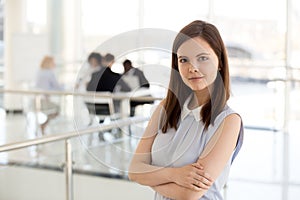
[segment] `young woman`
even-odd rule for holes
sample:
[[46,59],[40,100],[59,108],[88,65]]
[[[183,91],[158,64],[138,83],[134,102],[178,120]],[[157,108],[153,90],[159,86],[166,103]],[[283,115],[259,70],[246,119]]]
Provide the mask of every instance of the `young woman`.
[[154,199],[202,199],[217,200],[222,199],[221,191],[227,180],[231,164],[242,144],[243,134],[243,128],[240,116],[226,104],[230,96],[229,81],[229,69],[226,51],[223,41],[216,27],[209,23],[197,20],[189,24],[182,29],[175,39],[172,51],[172,71],[167,96],[153,114],[143,136],[140,141],[133,157],[129,171],[129,178],[133,181],[152,187],[156,191]]
[[[58,81],[55,75],[54,70],[55,66],[56,66],[55,62],[54,57],[50,56],[45,56],[41,62],[39,71],[38,71],[36,79],[36,88],[43,90],[62,90],[65,88]],[[41,131],[42,135],[45,135],[45,131],[46,127],[50,120],[54,118],[58,115],[60,110],[60,106],[56,103],[51,100],[50,96],[46,95],[43,95],[40,101],[40,111],[46,115],[46,120],[40,124]]]

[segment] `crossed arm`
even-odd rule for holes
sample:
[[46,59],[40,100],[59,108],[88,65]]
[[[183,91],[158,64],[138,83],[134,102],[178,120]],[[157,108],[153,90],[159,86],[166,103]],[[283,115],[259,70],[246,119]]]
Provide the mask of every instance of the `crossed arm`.
[[129,171],[129,177],[131,180],[141,184],[149,186],[162,195],[172,199],[199,199],[206,192],[222,171],[230,157],[236,145],[240,127],[241,121],[240,117],[236,114],[232,114],[226,117],[208,144],[196,163],[194,163],[181,167],[176,168],[166,167],[160,167],[151,165],[151,148],[158,130],[159,116],[162,110],[162,106],[160,106],[153,114],[142,139],[141,139],[131,163]]

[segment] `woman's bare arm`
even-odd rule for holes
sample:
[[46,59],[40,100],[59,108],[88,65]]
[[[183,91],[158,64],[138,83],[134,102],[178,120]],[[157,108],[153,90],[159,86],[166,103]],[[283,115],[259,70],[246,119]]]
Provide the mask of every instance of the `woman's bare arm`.
[[142,138],[141,138],[134,155],[130,165],[128,175],[130,180],[137,182],[143,185],[154,186],[166,183],[171,182],[172,172],[172,168],[167,168],[155,166],[151,165],[151,149],[155,138],[158,131],[160,116],[164,109],[162,103],[161,103],[154,112],[150,120]]

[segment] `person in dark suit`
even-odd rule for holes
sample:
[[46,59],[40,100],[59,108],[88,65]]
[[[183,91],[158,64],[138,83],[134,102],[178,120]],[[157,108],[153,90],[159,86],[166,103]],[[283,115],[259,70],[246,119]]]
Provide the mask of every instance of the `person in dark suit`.
[[[128,92],[131,90],[129,86],[121,79],[121,75],[112,71],[111,68],[114,62],[114,56],[109,53],[104,56],[103,61],[103,67],[99,70],[93,73],[91,79],[87,85],[87,91],[104,92]],[[110,112],[110,109],[108,104],[86,102],[86,104],[90,112],[91,113],[98,115],[110,115],[115,114]],[[120,100],[115,100],[113,101],[114,105],[114,109],[117,113],[120,109]],[[98,136],[100,140],[104,140],[104,133],[100,132]],[[105,121],[102,119],[100,119],[100,123],[102,123]]]
[[[130,87],[121,79],[121,75],[112,71],[111,68],[114,62],[114,56],[109,53],[104,56],[103,61],[103,67],[99,70],[93,73],[91,79],[87,85],[87,91],[102,92],[128,92],[130,91]],[[96,104],[91,105],[94,106],[95,107],[88,109],[99,115],[104,115],[111,114],[113,113],[109,113],[109,106],[106,104]],[[114,100],[114,105],[115,111],[119,111],[120,107],[120,101],[118,100]]]
[[87,91],[94,91],[98,92],[102,91],[117,92],[126,92],[131,91],[130,87],[121,79],[121,75],[112,71],[111,68],[114,62],[114,57],[113,55],[109,53],[105,55],[103,65],[104,63],[104,68],[98,71],[93,73],[90,81],[87,86]]

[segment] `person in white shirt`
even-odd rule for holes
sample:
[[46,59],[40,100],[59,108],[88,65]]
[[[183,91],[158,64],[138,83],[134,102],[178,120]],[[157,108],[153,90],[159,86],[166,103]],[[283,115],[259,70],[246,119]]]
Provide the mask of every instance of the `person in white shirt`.
[[[131,91],[136,91],[142,88],[147,89],[149,89],[150,85],[142,70],[141,72],[141,70],[137,68],[132,66],[132,64],[131,60],[127,59],[123,62],[124,72],[122,78],[128,85],[131,89]],[[131,100],[130,103],[130,116],[134,116],[135,114],[135,108],[140,105],[149,104],[155,103],[152,101],[137,101]],[[149,95],[146,96],[150,96],[150,93]]]

